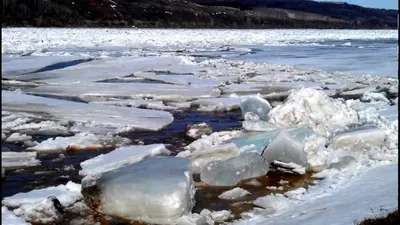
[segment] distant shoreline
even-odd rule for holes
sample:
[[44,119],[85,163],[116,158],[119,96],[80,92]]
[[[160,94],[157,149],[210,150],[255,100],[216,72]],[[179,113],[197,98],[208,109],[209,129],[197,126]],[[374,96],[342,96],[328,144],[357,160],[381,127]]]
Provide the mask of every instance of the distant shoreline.
[[4,0],[3,4],[2,27],[46,27],[59,28],[63,27],[74,28],[128,28],[135,27],[145,29],[256,29],[359,29],[383,30],[398,29],[398,10],[390,10],[373,9],[347,4],[337,4],[308,1],[297,1],[295,5],[287,1],[279,1],[265,2],[260,5],[216,5],[198,4],[194,2],[206,2],[202,0],[120,0],[113,4],[108,0],[76,0],[72,2],[68,0],[61,0],[56,2],[41,0],[34,1],[28,0],[19,0],[17,5],[14,1]]

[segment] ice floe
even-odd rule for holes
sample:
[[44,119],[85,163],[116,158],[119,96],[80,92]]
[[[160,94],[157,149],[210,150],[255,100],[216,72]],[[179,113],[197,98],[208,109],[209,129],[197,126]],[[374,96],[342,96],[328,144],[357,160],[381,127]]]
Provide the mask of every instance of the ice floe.
[[99,135],[88,133],[79,133],[75,135],[68,137],[59,137],[51,138],[47,139],[32,147],[27,148],[27,150],[31,150],[40,152],[49,151],[65,151],[88,150],[92,150],[106,148],[118,147],[124,145],[130,144],[132,142],[128,139],[110,134],[104,135]]
[[35,88],[27,89],[26,92],[32,94],[38,94],[47,96],[66,97],[75,97],[87,102],[94,101],[103,100],[106,98],[134,98],[138,99],[149,98],[154,100],[173,101],[183,101],[194,100],[200,98],[218,97],[221,92],[218,88],[204,86],[182,86],[166,84],[133,83],[132,83],[81,83],[77,84],[63,84],[62,86],[58,85],[48,85]]
[[222,199],[231,200],[237,199],[250,194],[250,192],[242,188],[238,187],[235,188],[231,190],[226,191],[219,195],[218,198]]
[[133,146],[129,146],[118,148],[114,150],[109,153],[100,155],[85,161],[80,164],[82,169],[78,172],[82,176],[86,176],[88,175],[93,176],[128,165],[139,161],[152,156],[161,155],[169,155],[170,151],[166,149],[163,144],[152,144],[154,145]]
[[1,155],[2,168],[17,168],[22,167],[35,166],[40,165],[41,162],[37,159],[36,160],[37,154],[36,152],[2,152]]
[[[60,211],[63,207],[67,207],[82,199],[82,194],[80,193],[81,185],[70,181],[65,185],[59,185],[55,187],[50,187],[42,189],[39,189],[24,193],[19,193],[9,197],[5,197],[2,201],[2,205],[10,208],[14,208],[13,213],[22,218],[33,223],[53,223],[59,221],[62,217]],[[56,203],[62,204],[60,206]]]
[[332,147],[335,149],[341,148],[362,149],[369,149],[372,147],[380,147],[383,145],[386,138],[384,130],[376,127],[363,127],[359,129],[350,129],[349,131],[340,133],[340,134],[334,136],[331,142]]
[[274,137],[262,153],[262,155],[270,164],[276,160],[286,163],[294,163],[301,166],[305,167],[307,164],[307,157],[304,151],[304,145],[302,142],[295,139],[286,131],[282,130]]
[[192,173],[200,173],[202,169],[210,163],[216,161],[220,161],[228,159],[239,155],[240,153],[239,149],[233,144],[224,144],[220,145],[204,149],[201,149],[189,154],[187,157],[190,160]]
[[[159,130],[172,123],[173,117],[170,113],[161,111],[131,108],[94,105],[63,100],[40,97],[22,94],[16,92],[2,91],[2,110],[5,110],[17,112],[21,111],[36,114],[58,120],[65,120],[84,123],[94,126],[114,128],[114,132],[118,131],[119,132],[133,130],[147,130],[154,131]],[[16,123],[15,119],[12,125],[8,125],[7,127],[15,127],[26,123],[30,118],[25,118],[20,122]]]
[[336,128],[344,127],[349,124],[358,122],[358,116],[357,112],[338,100],[333,99],[324,94],[319,91],[307,88],[302,88],[293,92],[288,97],[283,104],[272,109],[269,115],[268,121],[275,123],[286,128],[304,124],[310,124],[320,134],[324,136],[330,135]]
[[30,225],[31,223],[26,222],[25,219],[21,218],[22,217],[17,217],[14,213],[7,209],[7,207],[3,206],[2,207],[2,224],[15,225]]
[[264,158],[259,155],[255,153],[244,153],[240,155],[222,161],[212,162],[203,168],[200,174],[201,181],[209,185],[214,186],[234,186],[243,180],[261,176],[266,174],[269,169],[269,165]]
[[184,158],[155,156],[121,168],[103,173],[99,178],[93,181],[84,181],[82,184],[82,192],[85,197],[85,202],[92,208],[102,213],[115,216],[126,219],[150,223],[167,224],[175,224],[180,217],[190,213],[194,203],[195,188],[191,173],[189,160]]
[[195,140],[200,138],[204,135],[210,135],[212,132],[212,128],[210,124],[206,123],[200,123],[196,124],[188,124],[185,128],[185,138],[189,139],[190,140]]

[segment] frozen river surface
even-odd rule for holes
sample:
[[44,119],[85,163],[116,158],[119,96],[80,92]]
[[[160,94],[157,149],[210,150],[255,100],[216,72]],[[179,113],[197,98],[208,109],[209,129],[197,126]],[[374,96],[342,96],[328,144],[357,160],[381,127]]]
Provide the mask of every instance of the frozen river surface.
[[[2,28],[2,173],[2,224],[27,224],[95,224],[96,218],[86,204],[95,210],[119,218],[123,217],[147,223],[194,224],[227,221],[237,224],[318,224],[322,221],[328,224],[348,224],[373,216],[372,212],[393,211],[397,206],[398,120],[398,63],[397,30],[199,30],[147,29],[74,29]],[[124,188],[132,180],[104,180],[103,208],[94,208],[88,200],[83,180],[127,167],[148,166],[149,171],[159,168],[151,163],[160,160],[167,168],[159,173],[136,173],[137,187],[147,187],[147,182],[165,185],[165,190],[153,185],[147,197],[137,197],[140,190],[128,191]],[[246,183],[239,183],[234,187],[218,187],[207,184],[203,174],[193,176],[194,182],[188,174],[200,172],[209,163],[217,172],[218,162],[232,163],[240,169],[244,159],[263,161],[260,155],[250,156],[248,151],[277,159],[267,158],[269,170],[245,172],[257,177]],[[215,133],[200,136],[195,141],[185,136],[185,125],[202,122],[209,123]],[[47,199],[52,194],[60,200],[65,212],[62,216]],[[288,160],[275,149],[284,149],[286,154],[302,158]],[[135,200],[118,202],[118,191]],[[177,168],[167,162],[176,156],[182,157]],[[151,208],[153,203],[159,207],[157,198],[165,198],[165,208]],[[155,211],[174,213],[164,218],[155,218]],[[252,99],[262,106],[243,105],[246,99]],[[145,160],[157,155],[171,155],[163,159]],[[171,183],[162,173],[174,173]],[[175,189],[178,183],[180,189],[172,195],[166,191]],[[285,141],[295,143],[296,148],[285,145]],[[183,176],[178,175],[177,170],[187,170]],[[229,170],[223,171],[230,183]],[[186,133],[193,135],[199,131],[195,129]],[[186,167],[186,157],[193,167]],[[236,179],[244,179],[238,171]],[[139,210],[140,205],[151,205]],[[138,206],[129,205],[138,200]],[[241,114],[246,107],[250,112]],[[135,210],[124,212],[132,206]],[[211,178],[214,171],[207,171]]]

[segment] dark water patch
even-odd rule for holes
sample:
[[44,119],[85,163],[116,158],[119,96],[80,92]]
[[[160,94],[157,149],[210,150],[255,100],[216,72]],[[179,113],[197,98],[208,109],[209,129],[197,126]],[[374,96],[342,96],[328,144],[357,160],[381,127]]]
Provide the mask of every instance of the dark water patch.
[[205,122],[210,124],[214,132],[219,131],[236,129],[241,127],[242,116],[240,112],[216,113],[188,112],[173,112],[174,120],[167,128],[159,132],[126,133],[121,135],[130,139],[135,140],[139,140],[143,141],[146,145],[149,144],[163,143],[167,145],[168,148],[176,154],[184,149],[183,147],[191,143],[191,141],[184,139],[184,130],[187,124],[200,123]]
[[[196,204],[192,211],[195,213],[200,213],[203,209],[207,209],[217,211],[224,210],[228,210],[232,211],[234,215],[234,219],[239,219],[241,213],[248,211],[254,208],[254,204],[248,203],[257,199],[257,198],[272,194],[282,194],[288,191],[302,187],[307,188],[312,184],[313,180],[311,177],[313,173],[308,173],[304,175],[297,175],[284,173],[274,170],[270,170],[266,176],[263,176],[253,179],[242,181],[234,187],[218,187],[214,186],[200,185],[195,194]],[[217,197],[226,191],[228,191],[237,187],[242,188],[252,193],[237,199],[231,200],[220,199]],[[259,186],[253,185],[248,182],[251,180],[255,180],[260,184]],[[194,179],[199,182],[199,175]],[[266,187],[275,187],[275,190]]]
[[76,60],[64,62],[62,62],[50,65],[40,69],[32,72],[26,73],[24,74],[29,74],[42,72],[46,72],[54,70],[62,69],[68,67],[74,66],[82,63],[91,61],[94,59],[79,59],[81,60]]
[[[38,166],[19,169],[6,169],[6,176],[2,183],[2,198],[10,196],[22,192],[26,192],[37,189],[65,184],[69,181],[72,181],[76,183],[81,183],[81,178],[78,173],[81,168],[80,163],[84,161],[97,156],[101,154],[105,154],[111,151],[110,149],[106,150],[99,150],[64,152],[38,153],[37,159],[42,163]],[[59,157],[61,153],[63,156]]]

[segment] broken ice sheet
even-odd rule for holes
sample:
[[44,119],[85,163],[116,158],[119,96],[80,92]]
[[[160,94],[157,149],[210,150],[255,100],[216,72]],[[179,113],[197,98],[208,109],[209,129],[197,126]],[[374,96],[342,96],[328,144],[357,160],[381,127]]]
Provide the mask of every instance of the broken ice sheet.
[[2,152],[1,154],[1,158],[2,168],[17,168],[22,167],[35,166],[40,165],[40,161],[36,159],[37,153],[35,152]]
[[366,127],[354,128],[350,128],[349,130],[339,133],[332,138],[331,145],[333,149],[346,148],[356,149],[360,150],[365,149],[369,149],[373,147],[379,147],[383,145],[386,138],[385,131],[379,128],[375,127],[368,126]]
[[358,122],[358,116],[357,112],[349,107],[339,100],[331,98],[319,91],[308,88],[302,88],[292,92],[284,102],[282,105],[279,105],[272,109],[267,121],[275,123],[282,127],[288,128],[306,124],[311,126],[320,134],[324,136],[329,136],[333,129],[339,126],[344,127],[349,124]]
[[211,162],[216,161],[220,161],[228,159],[239,155],[240,154],[239,150],[233,143],[229,144],[218,145],[210,148],[198,150],[194,152],[187,156],[187,158],[191,161],[191,165],[192,173],[200,173],[203,168],[208,164]]
[[127,76],[139,71],[155,69],[157,68],[162,69],[172,64],[178,65],[182,62],[180,58],[171,56],[163,56],[159,57],[155,56],[156,57],[124,57],[100,59],[94,60],[76,65],[55,70],[47,71],[36,73],[13,76],[8,76],[10,78],[22,81],[39,81],[51,84],[84,83],[88,83],[121,76]]
[[62,216],[58,210],[55,207],[53,201],[48,197],[54,197],[58,199],[62,207],[67,207],[72,205],[78,201],[82,199],[82,194],[80,193],[81,185],[70,181],[65,185],[59,185],[55,187],[49,187],[42,189],[37,189],[29,192],[23,193],[19,193],[9,197],[5,197],[1,204],[10,208],[16,208],[12,211],[17,215],[24,218],[26,220],[35,223],[53,223],[58,221]]
[[68,137],[59,137],[51,138],[47,139],[32,147],[27,148],[27,150],[31,150],[40,152],[47,151],[67,151],[99,149],[105,148],[118,147],[124,145],[130,144],[131,142],[129,139],[118,136],[115,136],[111,134],[102,135],[98,135],[89,133],[79,133],[75,135]]
[[[173,122],[173,116],[169,112],[131,108],[96,105],[89,105],[89,104],[49,98],[28,95],[15,92],[2,91],[2,110],[22,112],[29,112],[34,114],[38,114],[49,119],[62,120],[66,120],[88,124],[93,124],[93,126],[108,127],[113,128],[115,132],[129,131],[134,130],[143,130],[156,131],[161,129]],[[24,123],[20,123],[12,127],[23,124]]]
[[234,186],[242,180],[261,176],[266,174],[269,169],[269,165],[263,157],[258,154],[254,153],[244,153],[240,155],[223,161],[212,162],[202,169],[200,176],[201,181],[209,185],[214,186]]
[[14,208],[19,207],[24,204],[32,204],[46,199],[50,196],[54,196],[60,201],[61,205],[65,207],[71,205],[81,199],[82,199],[82,194],[80,193],[81,185],[70,181],[65,185],[60,185],[53,187],[49,187],[42,189],[38,189],[28,192],[23,193],[19,193],[9,197],[5,197],[2,201],[2,205]]
[[[269,145],[271,141],[282,129],[272,129],[274,130],[259,132],[251,132],[248,134],[241,137],[234,138],[227,142],[233,142],[239,148],[241,152],[257,152],[261,154],[265,147]],[[294,140],[304,143],[306,142],[308,138],[314,135],[318,135],[314,131],[310,126],[300,126],[295,128],[289,129],[286,130]]]
[[8,225],[30,225],[30,223],[26,222],[24,218],[18,217],[13,213],[6,208],[8,207],[2,206],[2,209],[1,224]]
[[92,208],[102,213],[140,222],[163,224],[175,224],[180,217],[189,213],[194,205],[194,199],[195,189],[194,184],[190,170],[190,164],[188,160],[184,158],[175,157],[155,156],[121,168],[104,173],[97,179],[84,181],[82,192],[85,198],[85,202]]
[[45,67],[59,63],[64,63],[71,62],[84,59],[82,57],[76,56],[24,56],[20,57],[10,57],[5,62],[2,58],[2,77],[6,77],[12,75],[16,75],[24,73],[28,73],[36,71]]
[[222,199],[231,200],[237,199],[247,195],[251,194],[250,192],[242,188],[238,187],[235,188],[227,191],[226,191],[219,195],[218,198]]
[[[220,97],[222,98],[209,98],[196,100],[191,103],[191,105],[195,107],[199,107],[198,111],[219,111],[217,112],[232,111],[238,109],[240,104],[241,100],[240,98]],[[208,109],[210,110],[206,110],[206,108]]]
[[151,156],[162,155],[169,155],[170,151],[166,149],[163,144],[151,144],[153,145],[135,146],[129,146],[118,148],[114,150],[109,153],[100,155],[85,161],[80,164],[82,169],[79,172],[80,176],[95,175],[102,173],[122,167],[129,164],[135,163]]
[[37,123],[33,122],[16,126],[10,129],[13,131],[17,131],[24,134],[35,135],[57,136],[67,136],[71,134],[71,133],[67,127],[63,126],[63,124],[59,122],[51,121],[41,121]]
[[211,86],[216,87],[218,86],[222,83],[208,79],[201,79],[194,75],[190,75],[170,74],[157,74],[153,72],[138,72],[133,74],[136,77],[144,78],[152,80],[159,81],[170,84],[182,85],[199,86]]
[[149,98],[154,100],[175,101],[186,101],[201,98],[207,98],[220,96],[221,92],[218,88],[207,86],[183,86],[167,84],[132,83],[79,83],[77,84],[49,85],[35,88],[25,89],[26,93],[50,96],[67,97],[71,97],[78,98],[86,102],[102,100],[105,98],[138,98],[136,99]]
[[307,157],[304,151],[304,144],[300,141],[299,141],[294,138],[285,130],[281,130],[271,141],[264,151],[263,151],[262,155],[270,164],[276,160],[286,163],[294,163],[301,166],[305,167],[307,164]]

